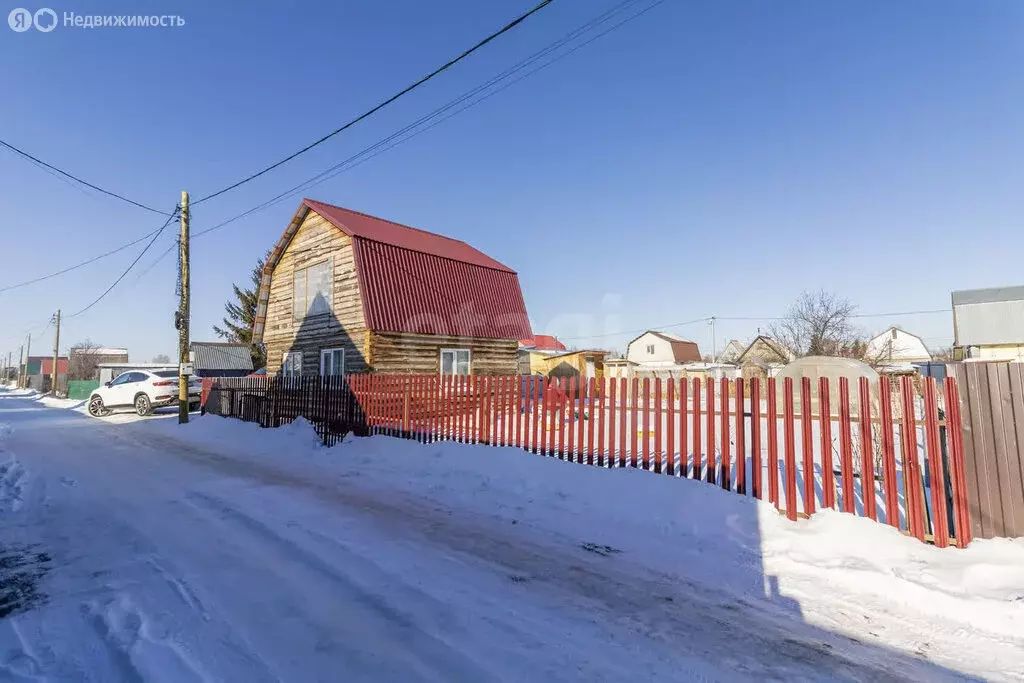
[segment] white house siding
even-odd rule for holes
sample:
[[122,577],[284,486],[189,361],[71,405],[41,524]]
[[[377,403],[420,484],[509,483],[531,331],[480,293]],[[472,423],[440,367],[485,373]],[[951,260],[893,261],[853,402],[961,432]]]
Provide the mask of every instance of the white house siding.
[[931,360],[931,354],[920,338],[897,328],[891,328],[873,338],[868,344],[867,357],[874,359],[896,362],[923,362]]
[[1019,345],[998,345],[978,347],[976,351],[972,353],[972,357],[978,358],[982,360],[1005,361],[1006,360],[1024,362],[1024,344]]
[[[675,360],[670,341],[648,332],[639,337],[630,344],[627,351],[627,360],[644,365],[675,365]],[[649,353],[647,348],[652,345],[654,346],[654,354]]]

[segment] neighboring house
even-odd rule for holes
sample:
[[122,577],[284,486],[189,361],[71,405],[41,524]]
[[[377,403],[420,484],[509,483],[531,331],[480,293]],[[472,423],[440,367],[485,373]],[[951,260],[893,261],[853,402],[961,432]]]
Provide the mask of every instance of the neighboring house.
[[94,348],[71,348],[69,352],[69,373],[71,378],[78,380],[96,380],[98,365],[106,363],[128,363],[128,350],[123,348],[96,347]]
[[518,374],[546,374],[548,357],[566,351],[566,346],[555,337],[550,335],[536,335],[531,338],[520,340],[517,354],[518,360]]
[[767,366],[774,365],[784,365],[793,360],[793,355],[780,344],[766,335],[758,335],[747,347],[737,359],[736,363],[740,365],[751,362],[757,361]]
[[202,378],[225,377],[243,377],[252,373],[253,369],[252,358],[249,347],[242,344],[223,342],[192,342],[190,346],[190,358],[195,374]]
[[547,357],[546,361],[547,367],[546,374],[552,377],[578,377],[587,379],[592,378],[599,379],[604,376],[604,358],[610,353],[602,350],[576,350]]
[[769,337],[759,334],[747,347],[735,362],[740,368],[740,375],[745,381],[753,378],[764,379],[775,375],[778,369],[792,361],[794,357],[785,347]]
[[102,363],[97,366],[97,375],[96,379],[102,384],[111,381],[124,372],[135,370],[178,370],[178,363],[172,363],[160,364],[158,363]]
[[951,294],[953,313],[954,339],[954,352],[957,358],[966,358],[982,360],[1013,360],[1024,361],[1024,286],[955,291]]
[[865,352],[865,358],[873,363],[889,365],[902,365],[921,362],[930,362],[933,358],[921,338],[897,327],[892,327],[873,338],[868,342]]
[[532,337],[525,339],[519,341],[519,347],[525,349],[556,352],[563,352],[567,350],[566,346],[562,342],[552,335],[535,335]]
[[128,350],[123,348],[98,347],[96,348],[72,348],[69,353],[69,358],[72,363],[76,360],[76,356],[88,356],[92,362],[97,364],[104,363],[128,363]]
[[702,361],[699,349],[696,343],[673,334],[650,330],[630,341],[627,350],[626,359],[641,366],[665,366]]
[[733,339],[726,345],[721,354],[718,355],[717,361],[721,363],[736,363],[745,350],[745,348],[739,340]]
[[[51,383],[53,366],[53,356],[30,356],[27,360],[27,387],[42,392],[49,391]],[[58,360],[58,386],[65,386],[69,364],[67,357],[61,356]]]
[[604,358],[604,370],[605,376],[614,379],[632,377],[635,368],[637,364],[625,358]]
[[463,242],[305,198],[267,260],[262,277],[253,332],[254,342],[266,344],[268,374],[333,374],[371,372],[394,373],[508,375],[516,373],[518,340],[533,337],[516,272]]

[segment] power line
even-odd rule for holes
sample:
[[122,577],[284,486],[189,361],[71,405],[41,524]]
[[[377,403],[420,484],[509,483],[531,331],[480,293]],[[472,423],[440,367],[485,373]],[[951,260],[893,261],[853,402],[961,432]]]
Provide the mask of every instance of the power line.
[[417,81],[346,123],[337,129],[284,158],[241,180],[192,202],[194,206],[230,191],[257,178],[305,153],[382,109],[440,74],[505,33],[511,30],[531,16],[550,4],[554,0],[543,0],[539,4],[503,27]]
[[[847,317],[854,318],[896,317],[899,316],[950,313],[950,309],[930,309],[926,310],[902,311],[893,312],[873,313],[857,313],[851,314]],[[740,317],[726,317],[716,316],[716,320],[733,321],[775,321],[789,319],[785,316],[762,316]]]
[[[352,169],[454,116],[480,103],[514,84],[567,57],[583,47],[640,16],[666,0],[660,0],[563,53],[462,107],[386,147],[382,146],[431,119],[505,79],[554,51],[572,40],[602,24],[631,5],[637,4],[638,0],[626,0],[578,27],[561,38],[485,82],[381,140],[286,191],[244,212],[203,230],[193,233],[193,239],[222,228],[247,216],[270,207],[303,189],[307,189]],[[154,231],[112,250],[50,274],[1,288],[2,292],[26,286],[64,274],[112,255],[146,240],[154,235]],[[169,249],[142,272],[147,273],[169,253]]]
[[603,338],[631,334],[642,333],[648,331],[652,331],[656,332],[671,328],[686,326],[708,321],[712,320],[710,316],[707,316],[697,319],[655,327],[641,328],[608,333],[570,337],[559,337],[559,339],[565,340],[586,339]]
[[[114,249],[71,266],[52,273],[15,284],[0,288],[0,293],[30,285],[65,274],[117,253],[146,240],[151,237],[161,229],[159,229],[146,234],[139,238]],[[173,213],[171,217],[173,220]]]
[[495,89],[465,106],[461,107],[385,147],[387,143],[492,86],[551,53],[577,37],[595,28],[639,0],[625,0],[611,9],[580,26],[556,41],[481,84],[340,162],[264,202],[217,224],[193,234],[195,238],[222,228],[236,221],[265,209],[352,169],[432,128],[450,118],[471,108],[520,81],[533,75],[660,5],[666,0],[658,1],[550,60]]
[[150,241],[126,269],[103,293],[84,308],[74,313],[64,316],[68,318],[76,317],[86,312],[96,305],[112,291],[128,274],[145,254],[149,250],[169,224],[173,221],[177,214],[177,210],[169,214],[165,222],[156,232]]
[[65,177],[85,186],[109,196],[143,209],[162,215],[168,215],[167,213],[133,200],[122,195],[103,188],[76,176],[56,166],[50,164],[16,147],[5,141],[0,140],[0,145],[31,161],[36,164],[56,172]]

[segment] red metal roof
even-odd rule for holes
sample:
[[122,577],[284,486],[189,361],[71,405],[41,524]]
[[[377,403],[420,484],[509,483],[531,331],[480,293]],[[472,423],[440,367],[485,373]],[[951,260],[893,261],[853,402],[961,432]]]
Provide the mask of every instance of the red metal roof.
[[531,338],[523,339],[519,341],[520,346],[537,350],[550,351],[562,351],[566,350],[565,345],[552,335],[535,335]]
[[303,204],[352,237],[366,323],[369,329],[379,332],[400,332],[502,339],[519,339],[532,336],[517,275],[514,271],[463,242],[338,207],[306,199]]
[[396,223],[351,210],[308,199],[304,199],[304,204],[352,237],[376,241],[409,250],[512,273],[511,269],[479,251],[462,241]]

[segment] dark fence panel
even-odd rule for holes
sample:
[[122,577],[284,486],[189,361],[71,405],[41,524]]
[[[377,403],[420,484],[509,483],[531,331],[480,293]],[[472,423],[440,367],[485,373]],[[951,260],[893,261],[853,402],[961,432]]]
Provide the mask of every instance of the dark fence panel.
[[960,402],[963,426],[962,435],[968,505],[972,533],[983,538],[1024,536],[1024,364],[999,362],[950,363],[950,368],[961,389]]

